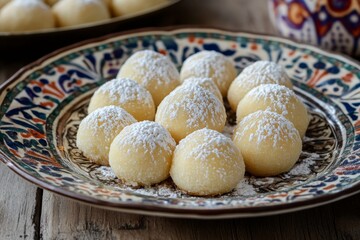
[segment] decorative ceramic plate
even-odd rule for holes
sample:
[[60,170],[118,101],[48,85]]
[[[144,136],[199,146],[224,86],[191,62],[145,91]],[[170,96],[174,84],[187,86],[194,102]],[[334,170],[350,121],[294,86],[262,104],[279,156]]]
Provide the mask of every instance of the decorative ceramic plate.
[[[2,160],[13,170],[28,180],[47,190],[90,204],[115,210],[153,215],[200,218],[223,218],[267,215],[298,210],[323,204],[340,199],[360,191],[360,123],[359,119],[360,101],[360,65],[351,60],[316,48],[275,37],[230,32],[212,29],[178,29],[169,31],[146,31],[108,36],[69,47],[52,54],[26,67],[1,86],[0,135]],[[275,177],[259,178],[248,176],[230,193],[216,197],[193,197],[180,192],[169,179],[151,188],[133,188],[123,185],[114,175],[108,167],[100,167],[88,162],[76,146],[76,135],[79,122],[87,115],[86,110],[90,97],[97,87],[115,76],[123,63],[132,53],[142,49],[151,49],[166,55],[180,68],[183,61],[193,53],[202,50],[212,50],[221,52],[234,62],[239,72],[250,63],[262,59],[274,61],[284,66],[294,84],[294,90],[307,106],[311,117],[311,121],[303,143],[303,151],[299,160],[291,171]],[[234,123],[234,113],[228,110],[228,121],[225,133],[231,135]]]

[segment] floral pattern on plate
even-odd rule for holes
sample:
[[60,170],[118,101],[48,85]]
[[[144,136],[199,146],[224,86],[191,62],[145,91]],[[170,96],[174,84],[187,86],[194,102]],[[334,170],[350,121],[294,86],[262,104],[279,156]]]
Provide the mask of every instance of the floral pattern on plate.
[[[327,202],[359,190],[360,174],[360,122],[359,118],[360,100],[360,68],[358,64],[343,57],[325,52],[316,48],[273,37],[241,33],[235,33],[212,29],[179,29],[171,31],[151,31],[106,37],[63,50],[34,63],[18,73],[2,87],[0,115],[1,123],[0,127],[1,155],[7,165],[24,177],[46,189],[95,205],[120,210],[172,216],[205,217],[227,217],[265,215],[283,211],[290,211]],[[272,178],[256,178],[248,176],[233,192],[222,196],[207,198],[187,196],[176,189],[170,180],[148,189],[135,189],[123,186],[108,170],[86,162],[76,147],[75,138],[78,123],[86,114],[86,106],[93,91],[104,82],[113,78],[126,59],[133,53],[142,49],[151,49],[166,55],[180,68],[183,61],[193,53],[203,50],[214,50],[222,53],[234,62],[239,72],[252,62],[263,59],[274,61],[284,66],[295,86],[295,91],[308,107],[312,117],[311,124],[304,140],[304,150],[301,158],[295,167],[288,173]],[[230,135],[235,114],[229,111],[227,128]]]

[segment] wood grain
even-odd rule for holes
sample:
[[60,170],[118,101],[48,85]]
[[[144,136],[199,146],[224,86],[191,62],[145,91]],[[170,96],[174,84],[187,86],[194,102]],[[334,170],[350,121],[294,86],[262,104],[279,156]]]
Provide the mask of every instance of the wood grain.
[[243,219],[217,220],[199,220],[177,219],[126,214],[93,208],[59,196],[46,192],[44,194],[41,227],[42,239],[169,239],[287,239],[360,239],[360,208],[359,204],[360,198],[359,194],[344,200],[328,205],[298,212],[274,216]]
[[[127,214],[99,209],[85,205],[37,188],[14,174],[4,165],[0,163],[0,239],[129,239],[360,239],[360,194],[328,205],[308,210],[276,216],[242,219],[220,220],[207,221],[201,220],[174,219]],[[268,18],[267,11],[267,0],[207,0],[183,0],[177,7],[144,25],[163,26],[179,24],[204,25],[236,30],[269,33],[275,32]],[[4,81],[19,68],[34,58],[35,54],[31,56],[14,56],[13,61],[0,61],[0,82]]]
[[0,164],[0,238],[1,240],[10,239],[8,240],[17,239],[36,239],[39,233],[38,230],[40,217],[37,203],[41,203],[41,192],[33,185],[26,182],[14,173],[9,170],[4,164]]

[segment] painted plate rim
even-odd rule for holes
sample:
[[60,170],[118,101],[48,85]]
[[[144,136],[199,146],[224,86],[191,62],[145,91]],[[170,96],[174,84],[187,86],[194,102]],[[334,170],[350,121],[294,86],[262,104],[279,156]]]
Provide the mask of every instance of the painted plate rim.
[[[188,207],[184,208],[180,206],[157,205],[145,203],[112,202],[98,199],[88,196],[78,194],[72,191],[59,188],[43,182],[35,177],[28,175],[23,169],[12,163],[12,160],[4,153],[0,149],[0,160],[4,162],[10,169],[23,178],[41,188],[62,196],[96,207],[124,212],[169,217],[193,218],[206,219],[220,219],[240,217],[247,217],[266,216],[297,211],[319,206],[346,198],[360,192],[360,181],[353,186],[334,193],[329,193],[309,199],[304,199],[293,202],[282,203],[276,205],[239,207],[233,206],[217,209],[204,209],[193,207]],[[59,49],[25,66],[18,71],[6,81],[0,85],[0,92],[6,91],[7,86],[13,83],[25,73],[39,66],[52,58],[83,46],[90,45],[109,40],[113,38],[131,36],[138,34],[148,34],[153,33],[174,34],[178,31],[207,32],[216,32],[226,34],[237,34],[253,36],[290,44],[303,48],[313,50],[320,54],[335,58],[356,65],[360,70],[360,62],[342,54],[336,53],[308,44],[301,43],[281,37],[271,35],[240,31],[236,31],[218,28],[208,27],[190,27],[179,26],[175,27],[144,28],[116,33],[111,34],[100,37],[87,40]]]

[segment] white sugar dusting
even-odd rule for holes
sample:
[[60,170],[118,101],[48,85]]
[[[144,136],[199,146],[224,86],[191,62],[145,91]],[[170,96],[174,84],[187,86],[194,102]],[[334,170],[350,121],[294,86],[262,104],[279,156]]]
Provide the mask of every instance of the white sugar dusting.
[[161,151],[172,152],[176,145],[174,140],[166,129],[159,124],[155,122],[147,121],[143,121],[131,125],[124,128],[123,131],[125,133],[122,138],[117,138],[113,141],[117,141],[116,144],[120,145],[129,145],[134,146],[134,149],[139,148],[146,149],[152,154],[155,150],[159,149]]
[[314,163],[316,159],[319,159],[319,155],[315,153],[307,154],[310,155],[295,165],[288,173],[288,174],[293,176],[302,175],[307,175],[311,173],[311,169],[310,168]]
[[250,134],[251,141],[254,139],[257,145],[261,145],[261,143],[267,140],[271,140],[273,143],[273,147],[277,147],[279,142],[288,141],[295,141],[296,138],[300,138],[298,131],[295,128],[293,124],[281,115],[273,112],[267,111],[258,111],[245,117],[239,124],[239,129],[236,133],[236,137],[242,138],[248,131],[255,131],[252,136]]
[[123,109],[119,107],[111,105],[112,106],[108,106],[101,108],[97,109],[93,112],[89,114],[86,118],[84,118],[81,124],[86,124],[93,132],[95,138],[98,131],[103,131],[105,136],[111,136],[114,130],[115,126],[120,126],[118,125],[126,126],[136,122],[132,115],[131,115]]
[[[222,182],[227,182],[229,178],[238,175],[238,173],[243,171],[244,165],[242,161],[238,158],[239,152],[231,139],[214,130],[203,128],[192,133],[184,139],[182,139],[176,149],[176,151],[183,152],[189,145],[193,148],[187,153],[190,159],[194,160],[194,166],[201,165],[201,177],[207,179],[210,177],[210,173],[217,172],[218,180]],[[182,178],[186,178],[188,173],[184,172]],[[219,161],[215,168],[214,161]],[[202,181],[199,177],[194,181]]]
[[[192,158],[198,160],[205,162],[211,154],[215,154],[218,158],[226,160],[232,154],[236,154],[233,148],[230,147],[234,145],[231,139],[216,131],[209,129],[205,128],[194,132],[184,139],[179,142],[178,149],[186,145],[188,141],[192,141],[191,135],[195,134],[199,134],[202,136],[201,141],[196,144],[189,154],[194,157]],[[216,148],[213,147],[216,146]]]
[[[127,61],[127,64],[132,64],[134,69],[135,78],[138,79],[138,78],[142,79],[142,83],[145,87],[153,81],[156,81],[159,86],[165,83],[170,83],[175,80],[177,82],[179,78],[179,74],[174,64],[166,57],[156,52],[149,50],[145,50],[134,53]],[[133,76],[128,76],[131,78]]]
[[185,79],[182,85],[182,86],[193,85],[197,85],[209,91],[214,94],[217,98],[222,101],[222,96],[220,91],[216,85],[211,78],[203,77],[192,77]]
[[122,104],[136,101],[149,106],[153,105],[152,95],[143,87],[134,81],[129,78],[117,78],[119,79],[114,79],[102,85],[94,94],[95,95],[100,93],[109,97],[113,101]]
[[288,81],[288,77],[284,68],[280,65],[274,62],[273,62],[262,60],[263,61],[258,61],[250,65],[245,68],[244,69],[241,74],[250,75],[258,75],[259,79],[259,81],[264,81],[265,77],[269,78],[273,79],[279,82],[273,82],[275,83],[284,84]]
[[[264,84],[255,88],[248,92],[245,98],[257,102],[267,102],[272,104],[270,108],[274,108],[275,111],[285,116],[289,115],[289,110],[294,112],[295,108],[294,99],[297,99],[297,97],[293,91],[284,86],[276,84]],[[268,109],[271,110],[273,109]]]
[[[164,119],[167,114],[170,118],[170,120],[175,120],[178,116],[179,112],[183,112],[187,114],[188,118],[186,121],[187,126],[190,128],[194,128],[199,127],[204,125],[207,127],[209,127],[220,124],[224,124],[226,120],[226,114],[225,109],[222,103],[210,91],[204,90],[201,86],[188,84],[177,88],[166,97],[161,105],[158,109],[158,113],[161,119]],[[180,95],[180,100],[175,100],[179,97]]]
[[[215,51],[202,51],[191,56],[184,61],[183,68],[181,71],[182,74],[187,75],[186,72],[191,73],[190,75],[194,77],[211,77],[219,80],[223,79],[227,79],[231,77],[230,73],[227,70],[226,66],[232,63],[223,55]],[[218,84],[223,87],[226,87],[226,81],[217,81],[217,85]]]
[[235,194],[237,195],[244,196],[248,196],[253,195],[257,193],[252,185],[250,184],[248,179],[246,177],[239,182],[234,191]]
[[96,170],[100,171],[101,176],[102,176],[107,179],[115,179],[116,177],[116,176],[112,170],[111,167],[105,166],[101,166]]

